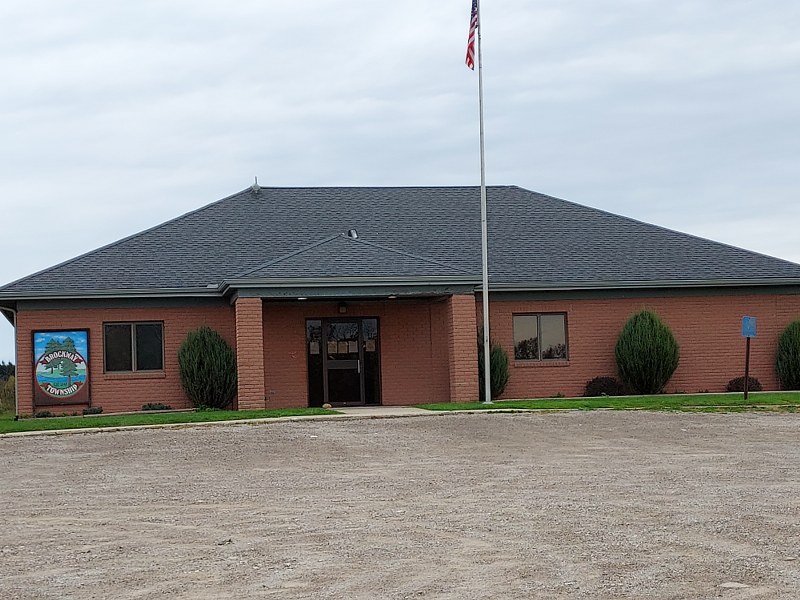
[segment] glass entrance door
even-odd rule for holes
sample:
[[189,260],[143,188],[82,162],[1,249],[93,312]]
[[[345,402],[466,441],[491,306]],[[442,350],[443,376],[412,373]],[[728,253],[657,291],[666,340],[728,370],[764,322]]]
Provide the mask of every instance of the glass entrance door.
[[378,338],[378,320],[374,318],[349,318],[345,319],[310,319],[306,321],[309,388],[309,406],[320,406],[324,403],[347,405],[380,404],[380,368]]
[[364,397],[362,381],[362,372],[360,320],[352,321],[330,321],[325,323],[323,330],[325,338],[323,342],[325,350],[323,357],[324,382],[327,401],[331,403],[354,405],[364,404]]

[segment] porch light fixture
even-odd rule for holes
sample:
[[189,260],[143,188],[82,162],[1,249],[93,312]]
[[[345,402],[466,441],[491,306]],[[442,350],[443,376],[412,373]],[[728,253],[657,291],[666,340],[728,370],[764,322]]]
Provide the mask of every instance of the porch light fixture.
[[356,230],[357,229],[349,229],[347,232],[347,236],[353,239],[358,239],[358,234]]
[[347,311],[347,304],[344,302],[340,302],[338,305],[338,312],[341,314],[345,314]]

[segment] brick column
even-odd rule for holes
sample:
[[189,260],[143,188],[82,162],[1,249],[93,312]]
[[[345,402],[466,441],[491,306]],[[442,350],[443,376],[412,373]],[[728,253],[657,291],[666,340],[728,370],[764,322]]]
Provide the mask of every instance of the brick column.
[[238,298],[235,303],[236,327],[236,345],[238,380],[238,410],[265,409],[265,384],[263,330],[263,301],[259,298]]
[[27,317],[31,313],[18,313],[16,318],[15,337],[15,357],[17,389],[16,414],[21,415],[32,415],[34,411],[33,400],[33,380],[34,376],[32,360],[33,356],[32,335],[30,321]]
[[479,400],[478,387],[477,330],[476,323],[476,305],[474,295],[453,295],[448,299],[447,314],[450,390],[450,402],[475,402]]

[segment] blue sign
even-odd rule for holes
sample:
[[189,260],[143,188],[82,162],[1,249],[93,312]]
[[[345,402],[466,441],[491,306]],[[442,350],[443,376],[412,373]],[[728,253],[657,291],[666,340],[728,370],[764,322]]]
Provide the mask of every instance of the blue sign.
[[743,316],[742,321],[742,336],[749,338],[756,337],[756,317]]

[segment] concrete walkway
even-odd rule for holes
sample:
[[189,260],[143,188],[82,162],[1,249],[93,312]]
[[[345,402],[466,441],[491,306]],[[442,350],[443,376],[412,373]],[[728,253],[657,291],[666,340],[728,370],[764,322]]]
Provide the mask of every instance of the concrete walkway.
[[435,412],[414,407],[402,406],[359,406],[357,407],[334,408],[338,411],[349,416],[357,416],[363,418],[381,418],[400,417],[426,415],[430,415]]

